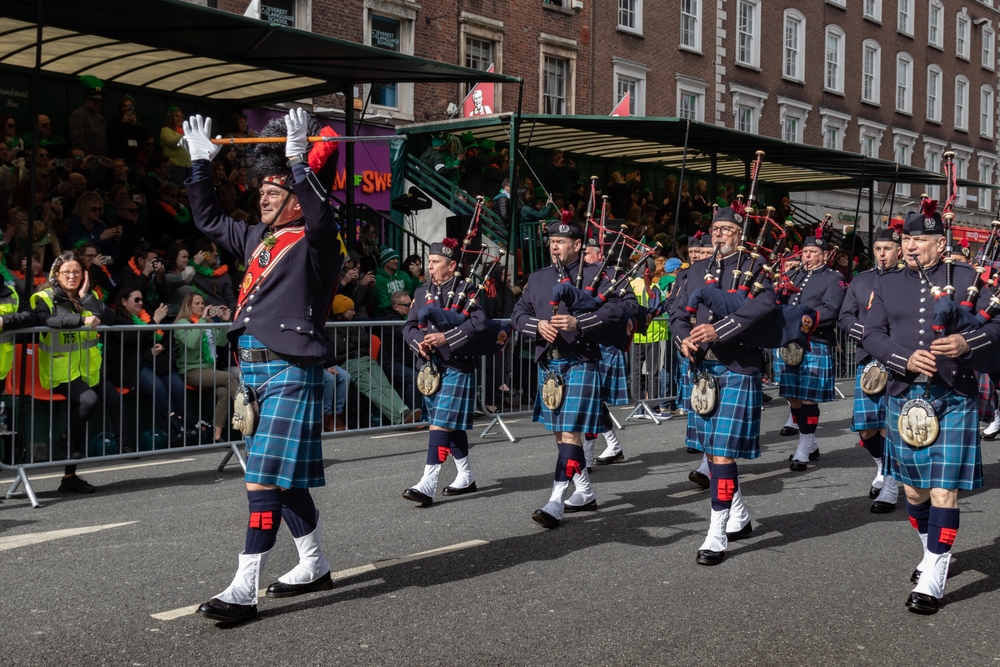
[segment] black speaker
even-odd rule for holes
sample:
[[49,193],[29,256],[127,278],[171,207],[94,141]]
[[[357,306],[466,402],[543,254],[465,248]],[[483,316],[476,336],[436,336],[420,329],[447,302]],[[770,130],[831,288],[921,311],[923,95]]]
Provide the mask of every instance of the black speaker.
[[[458,240],[461,245],[468,231],[472,216],[470,215],[457,215],[446,218],[446,236]],[[479,251],[482,247],[482,233],[480,224],[480,228],[470,241],[469,250]]]

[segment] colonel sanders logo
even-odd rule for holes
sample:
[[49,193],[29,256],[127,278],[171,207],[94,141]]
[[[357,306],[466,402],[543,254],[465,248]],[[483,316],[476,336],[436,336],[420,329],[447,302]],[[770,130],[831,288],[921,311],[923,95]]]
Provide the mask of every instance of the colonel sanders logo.
[[813,326],[814,321],[813,318],[807,315],[804,315],[801,320],[800,330],[804,333],[809,333]]

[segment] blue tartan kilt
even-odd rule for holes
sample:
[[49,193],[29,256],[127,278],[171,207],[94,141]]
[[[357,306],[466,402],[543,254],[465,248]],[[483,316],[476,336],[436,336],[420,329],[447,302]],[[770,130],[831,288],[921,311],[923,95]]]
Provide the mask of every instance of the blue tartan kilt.
[[690,395],[691,388],[690,365],[690,361],[684,356],[675,351],[678,361],[679,376],[678,389],[678,401],[677,405],[686,409],[690,409],[688,402]]
[[[587,433],[600,433],[605,430],[602,419],[602,384],[597,361],[584,361],[564,358],[539,362],[538,389],[535,399],[532,422],[542,422],[546,430],[558,432]],[[545,381],[546,371],[558,372],[562,375],[564,383],[564,401],[557,411],[549,410],[541,401],[542,385]]]
[[457,430],[469,430],[473,424],[476,393],[476,374],[472,372],[466,373],[444,366],[438,366],[442,369],[440,390],[432,396],[424,396],[424,403],[427,409],[430,425]]
[[602,400],[612,405],[629,405],[628,388],[628,381],[625,354],[616,347],[601,345],[602,358],[598,366],[598,371],[602,380]]
[[[239,363],[244,382],[257,391],[260,411],[260,422],[254,436],[246,438],[247,466],[245,482],[275,485],[283,488],[305,488],[325,485],[322,446],[323,365],[318,364],[305,369],[280,360],[263,363]],[[238,338],[239,347],[263,349],[264,345],[252,336],[244,335]]]
[[975,373],[979,387],[979,397],[978,408],[979,420],[983,422],[990,422],[994,419],[994,414],[997,408],[995,386],[989,374],[977,372]]
[[833,348],[827,344],[813,341],[811,350],[805,352],[802,362],[796,367],[787,366],[781,357],[780,350],[776,351],[773,357],[774,372],[779,381],[779,397],[820,402],[829,402],[835,399],[835,379],[833,367]]
[[853,432],[886,427],[886,394],[884,390],[876,395],[869,395],[863,392],[861,385],[862,372],[867,363],[857,365],[853,404],[853,412],[851,429]]
[[891,449],[892,468],[894,476],[905,484],[918,488],[964,489],[969,490],[981,487],[983,483],[982,459],[975,397],[964,397],[944,387],[932,385],[930,402],[934,405],[940,424],[940,432],[936,441],[928,447],[914,448],[903,442],[899,434],[898,419],[903,405],[909,400],[923,396],[926,384],[913,384],[900,397],[887,397],[887,443]]
[[759,441],[762,400],[762,377],[760,373],[744,375],[730,371],[720,362],[704,360],[699,364],[698,370],[705,370],[716,376],[719,386],[719,406],[709,415],[699,415],[687,406],[688,414],[686,438],[688,445],[713,456],[754,459],[761,455]]

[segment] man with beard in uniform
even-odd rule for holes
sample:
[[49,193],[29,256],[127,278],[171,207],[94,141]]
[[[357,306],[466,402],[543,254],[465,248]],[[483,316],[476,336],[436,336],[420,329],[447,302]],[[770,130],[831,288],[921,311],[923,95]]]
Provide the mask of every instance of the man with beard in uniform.
[[835,332],[838,315],[845,296],[846,285],[841,274],[827,265],[828,243],[818,236],[810,236],[805,239],[801,253],[802,262],[800,271],[791,280],[799,290],[789,297],[788,305],[805,305],[816,309],[820,321],[810,340],[811,349],[803,352],[801,362],[793,367],[784,360],[786,348],[781,350],[774,358],[775,375],[779,383],[779,396],[787,399],[791,410],[799,427],[799,439],[797,447],[790,459],[790,470],[805,471],[809,460],[817,460],[820,456],[816,435],[820,414],[819,403],[832,401],[835,396],[835,378],[833,364],[833,350],[836,344]]
[[713,277],[714,288],[721,288],[720,281],[729,279],[734,270],[748,270],[752,259],[747,255],[740,256],[737,252],[743,218],[728,207],[719,210],[711,228],[713,242],[719,249],[719,260],[707,259],[692,265],[688,279],[678,292],[671,313],[671,326],[676,344],[693,365],[694,370],[714,375],[718,387],[718,399],[713,410],[701,415],[692,407],[688,414],[688,438],[708,456],[711,474],[711,519],[708,534],[697,554],[696,562],[705,565],[719,565],[726,557],[729,539],[738,539],[751,535],[752,525],[739,485],[736,458],[756,458],[760,456],[759,434],[762,403],[762,372],[764,365],[763,350],[749,346],[739,339],[741,334],[772,314],[775,304],[775,295],[768,278],[762,274],[758,279],[763,288],[755,298],[746,300],[736,311],[719,319],[703,303],[699,305],[693,325],[686,308],[690,294],[704,286],[699,276]]
[[866,367],[872,364],[872,373],[879,363],[866,352],[862,343],[869,304],[878,278],[885,273],[897,270],[897,263],[902,256],[900,231],[895,227],[889,227],[876,233],[873,248],[877,267],[857,274],[849,286],[840,312],[839,325],[842,331],[857,342],[856,353],[857,368],[851,431],[859,433],[860,443],[874,459],[877,469],[876,475],[869,492],[869,497],[875,500],[870,508],[873,513],[888,513],[895,509],[898,496],[898,486],[892,474],[884,476],[884,449],[886,429],[886,397],[884,388],[876,393],[866,393],[863,388],[862,379]]
[[[628,320],[627,310],[616,289],[596,311],[573,315],[561,301],[553,308],[551,301],[553,288],[565,279],[574,280],[582,260],[583,231],[569,216],[548,226],[549,248],[554,265],[532,272],[511,317],[514,329],[535,342],[534,357],[539,366],[538,385],[543,386],[549,376],[562,382],[563,399],[554,410],[542,401],[543,389],[536,396],[533,421],[544,423],[546,429],[555,433],[558,455],[552,494],[547,503],[532,514],[532,519],[546,528],[554,528],[559,525],[564,512],[592,511],[597,509],[596,495],[591,487],[583,447],[583,435],[601,431],[602,381],[598,374],[601,352],[600,345],[614,345]],[[583,286],[590,285],[599,267],[583,267]],[[576,490],[564,503],[562,498],[572,478]],[[602,278],[598,289],[601,294],[609,287],[609,282]]]
[[[934,330],[935,295],[947,285],[947,270],[942,257],[946,242],[940,213],[928,210],[909,213],[901,236],[905,268],[877,278],[862,340],[865,350],[892,371],[887,386],[887,439],[893,475],[903,483],[908,514],[924,545],[923,556],[911,578],[916,584],[905,604],[913,613],[934,614],[943,596],[952,549],[959,526],[958,491],[982,487],[982,460],[977,418],[977,384],[972,369],[962,367],[958,360],[995,354],[1000,336],[1000,322],[991,319],[979,328],[958,335],[949,328],[939,333]],[[969,265],[955,264],[953,276],[954,298],[962,300],[977,277]],[[974,312],[989,309],[990,291],[983,288],[975,299]],[[920,447],[903,441],[904,435]]]

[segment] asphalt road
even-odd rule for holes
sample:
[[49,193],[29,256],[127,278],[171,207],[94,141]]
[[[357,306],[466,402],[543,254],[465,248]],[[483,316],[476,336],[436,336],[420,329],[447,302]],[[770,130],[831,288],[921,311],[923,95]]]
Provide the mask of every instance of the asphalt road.
[[[901,503],[892,515],[872,515],[867,492],[875,468],[849,431],[850,400],[825,405],[818,435],[823,457],[802,474],[786,467],[796,439],[776,436],[787,415],[777,399],[764,411],[763,457],[740,463],[741,485],[755,525],[752,538],[731,545],[730,557],[719,567],[696,566],[695,555],[708,525],[709,497],[686,479],[699,458],[684,452],[684,422],[630,422],[620,434],[628,459],[593,472],[600,511],[567,516],[560,528],[545,531],[528,518],[548,497],[555,460],[554,439],[523,418],[509,425],[519,442],[473,436],[472,460],[480,492],[419,508],[399,497],[422,473],[426,432],[334,439],[325,444],[327,486],[313,493],[324,521],[326,553],[335,572],[346,572],[332,591],[284,600],[261,599],[258,620],[226,630],[189,612],[229,584],[243,541],[247,505],[238,466],[216,473],[220,453],[134,461],[129,468],[80,474],[100,488],[93,496],[59,495],[55,477],[33,482],[44,506],[34,510],[23,496],[0,502],[0,665],[547,665],[895,665],[985,665],[1000,660],[996,634],[1000,586],[998,444],[984,443],[985,488],[962,496],[962,521],[944,608],[931,618],[910,614],[903,606],[921,550]],[[283,527],[261,585],[271,582],[295,563],[294,545]],[[454,477],[450,460],[442,474],[442,487]]]

